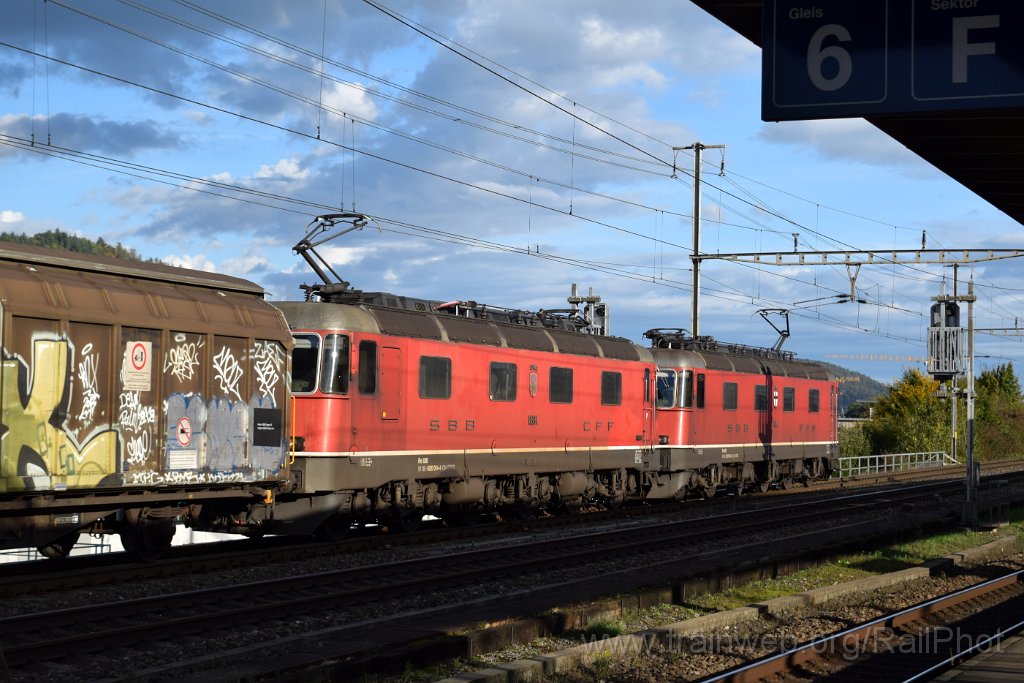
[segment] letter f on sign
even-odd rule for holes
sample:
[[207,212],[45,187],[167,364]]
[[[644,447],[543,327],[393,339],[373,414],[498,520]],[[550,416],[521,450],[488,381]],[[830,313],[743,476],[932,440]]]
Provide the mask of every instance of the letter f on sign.
[[968,79],[968,60],[970,56],[995,54],[996,46],[994,42],[969,43],[967,34],[973,29],[998,28],[1000,23],[1000,15],[985,15],[970,17],[957,17],[952,20],[953,33],[952,56],[952,79],[954,83],[966,83]]

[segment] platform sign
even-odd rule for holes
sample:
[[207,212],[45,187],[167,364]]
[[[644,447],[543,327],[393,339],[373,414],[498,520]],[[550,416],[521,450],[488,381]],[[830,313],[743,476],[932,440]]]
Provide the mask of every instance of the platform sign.
[[763,12],[762,119],[783,120],[860,116],[875,114],[982,108],[1024,107],[1024,11],[1023,0],[821,0],[810,2],[795,0],[763,0]]

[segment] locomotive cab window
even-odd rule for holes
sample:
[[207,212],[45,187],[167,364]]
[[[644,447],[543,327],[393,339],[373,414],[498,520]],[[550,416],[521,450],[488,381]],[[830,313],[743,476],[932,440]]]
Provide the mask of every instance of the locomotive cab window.
[[376,393],[377,387],[377,345],[375,341],[360,341],[359,349],[358,387],[360,394],[371,394]]
[[490,366],[489,395],[491,401],[515,401],[517,396],[517,367],[515,363],[492,362]]
[[705,404],[705,374],[698,372],[696,380],[696,391],[695,402],[698,409],[704,408]]
[[549,399],[551,403],[572,403],[573,397],[573,371],[571,368],[551,367],[549,373]]
[[656,403],[656,408],[670,408],[674,406],[676,402],[676,382],[677,376],[675,370],[662,370],[657,370],[656,387],[657,394]]
[[755,411],[764,412],[768,410],[768,389],[767,385],[755,385]]
[[723,382],[723,410],[737,410],[738,388],[738,384],[734,382]]
[[346,335],[330,334],[325,337],[324,341],[321,368],[320,390],[324,393],[339,394],[347,394],[349,389],[349,339]]
[[319,355],[320,340],[317,335],[303,335],[294,335],[294,346],[292,354],[292,369],[291,390],[295,393],[311,393],[317,388],[317,375]]
[[808,399],[808,412],[815,413],[819,412],[819,406],[820,394],[818,389],[810,389]]
[[792,387],[785,387],[783,391],[783,408],[784,412],[795,412],[795,389]]
[[622,401],[621,386],[622,388],[622,375],[618,372],[603,371],[601,377],[601,401],[602,405],[621,405]]
[[441,357],[421,356],[420,360],[419,377],[419,398],[449,399],[451,395],[451,358]]

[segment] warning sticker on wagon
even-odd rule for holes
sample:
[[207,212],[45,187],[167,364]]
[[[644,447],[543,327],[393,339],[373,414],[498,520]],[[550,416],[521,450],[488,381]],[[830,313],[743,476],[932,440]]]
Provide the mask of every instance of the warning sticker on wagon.
[[146,341],[127,341],[123,366],[123,387],[127,390],[147,392],[151,390],[152,364],[151,360],[152,352],[152,342]]

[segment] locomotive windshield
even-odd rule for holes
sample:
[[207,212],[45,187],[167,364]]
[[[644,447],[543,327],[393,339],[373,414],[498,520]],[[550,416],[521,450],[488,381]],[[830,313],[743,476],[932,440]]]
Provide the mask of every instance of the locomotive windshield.
[[657,393],[656,408],[670,408],[675,406],[676,402],[676,389],[677,373],[673,370],[665,370],[659,369],[657,373],[656,389]]
[[346,335],[330,334],[325,337],[323,351],[320,386],[321,391],[325,393],[348,393],[349,387],[349,339]]
[[320,340],[318,335],[294,335],[294,347],[292,355],[292,375],[291,390],[295,393],[309,393],[315,390],[317,383],[317,373],[319,362],[319,352]]
[[321,345],[320,336],[313,334],[294,334],[294,348],[292,358],[292,392],[297,393],[313,393],[318,387],[321,392],[329,394],[348,394],[350,363],[349,356],[349,337],[341,334],[326,334]]

